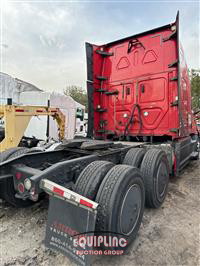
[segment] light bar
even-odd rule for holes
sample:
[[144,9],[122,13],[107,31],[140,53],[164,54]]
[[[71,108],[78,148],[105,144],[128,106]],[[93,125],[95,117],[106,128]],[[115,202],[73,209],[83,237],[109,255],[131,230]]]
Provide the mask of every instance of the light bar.
[[39,113],[46,112],[45,110],[44,110],[36,110],[36,112],[41,112]]
[[16,112],[25,112],[25,110],[21,109],[16,109]]
[[82,199],[80,199],[80,204],[81,204],[90,208],[92,208],[93,204],[92,204],[89,202]]
[[61,190],[61,189],[54,186],[53,188],[53,192],[61,196],[64,196],[64,190]]
[[95,201],[90,200],[85,197],[59,185],[53,182],[46,179],[43,179],[40,184],[40,187],[48,193],[52,193],[60,197],[69,201],[74,202],[78,204],[82,205],[95,210],[97,209],[98,203],[94,202]]

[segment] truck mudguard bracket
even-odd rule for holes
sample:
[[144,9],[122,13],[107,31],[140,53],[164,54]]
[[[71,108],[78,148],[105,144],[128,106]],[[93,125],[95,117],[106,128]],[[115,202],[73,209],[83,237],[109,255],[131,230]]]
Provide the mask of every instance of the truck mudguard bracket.
[[175,151],[176,161],[176,171],[175,175],[177,175],[178,176],[180,172],[186,165],[190,160],[192,156],[192,153],[195,151],[196,147],[195,143],[196,144],[195,140],[194,143],[191,138],[192,137],[187,137],[185,138],[176,140],[175,142],[174,140],[173,146]]
[[54,196],[70,202],[79,206],[80,205],[81,205],[88,208],[92,210],[96,210],[98,205],[99,204],[95,202],[70,190],[51,181],[46,179],[43,179],[40,183],[40,187],[47,193]]
[[45,245],[49,248],[56,250],[60,252],[74,261],[76,265],[86,266],[90,265],[91,260],[92,256],[88,255],[80,256],[79,252],[86,250],[91,250],[92,252],[92,247],[88,245],[83,246],[78,244],[81,236],[87,237],[88,236],[93,236],[95,229],[97,208],[98,204],[70,190],[58,185],[55,183],[44,179],[41,183],[41,188],[51,195],[50,200],[48,214],[48,218],[46,230],[45,241]]

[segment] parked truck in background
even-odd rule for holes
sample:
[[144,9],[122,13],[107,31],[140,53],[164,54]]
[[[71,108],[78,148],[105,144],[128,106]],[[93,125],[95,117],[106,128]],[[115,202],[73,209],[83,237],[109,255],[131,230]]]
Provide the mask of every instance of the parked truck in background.
[[[45,191],[51,195],[51,200],[56,199],[70,206],[66,221],[74,219],[70,226],[74,230],[78,230],[76,226],[88,221],[85,233],[93,222],[96,231],[121,234],[126,238],[128,245],[135,239],[143,217],[144,206],[152,208],[159,208],[165,200],[170,176],[178,176],[181,171],[191,159],[198,159],[198,131],[191,107],[191,93],[187,67],[179,38],[179,15],[177,14],[176,22],[103,45],[97,45],[86,43],[87,63],[88,119],[88,138],[68,141],[60,145],[60,149],[56,151],[24,154],[23,150],[15,149],[1,154],[0,174],[1,182],[1,196],[11,204],[18,207],[29,206],[39,199],[40,194]],[[50,203],[49,218],[56,211]],[[59,220],[65,215],[63,210],[55,217]],[[95,210],[95,218],[91,221],[88,215]],[[53,244],[48,245],[63,252],[62,248]],[[79,257],[84,265],[85,258]],[[87,215],[81,212],[87,208]],[[76,215],[79,210],[80,216]]]
[[76,121],[76,125],[75,136],[76,138],[83,137],[87,137],[87,131],[88,119],[88,115],[89,114],[85,113],[85,110],[81,108],[77,108]]

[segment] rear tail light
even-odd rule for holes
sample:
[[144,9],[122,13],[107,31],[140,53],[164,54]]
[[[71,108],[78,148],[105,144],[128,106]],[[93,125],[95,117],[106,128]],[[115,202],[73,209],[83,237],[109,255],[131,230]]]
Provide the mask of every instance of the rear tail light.
[[16,179],[19,180],[20,180],[21,176],[22,178],[22,173],[20,172],[16,172]]
[[19,183],[18,186],[18,190],[20,193],[24,193],[24,187],[23,183]]
[[25,112],[25,110],[23,109],[17,109],[14,111],[19,112]]

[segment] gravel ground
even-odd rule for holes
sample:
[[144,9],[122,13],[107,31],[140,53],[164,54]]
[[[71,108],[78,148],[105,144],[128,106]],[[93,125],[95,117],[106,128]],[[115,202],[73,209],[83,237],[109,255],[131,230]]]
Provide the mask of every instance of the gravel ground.
[[[145,209],[143,221],[138,236],[134,242],[123,256],[117,256],[113,257],[103,256],[94,257],[92,265],[143,265],[147,266],[154,265],[189,265],[193,266],[200,265],[200,220],[199,203],[200,199],[199,194],[200,163],[193,160],[178,179],[171,179],[168,195],[162,207],[157,210],[153,210]],[[24,209],[17,209],[13,208],[4,202],[0,202],[0,250],[1,254],[0,265],[9,266],[16,265],[37,266],[35,265],[62,266],[73,265],[67,258],[50,250],[45,248],[43,242],[47,217],[47,212],[48,200],[46,199],[30,208]]]

